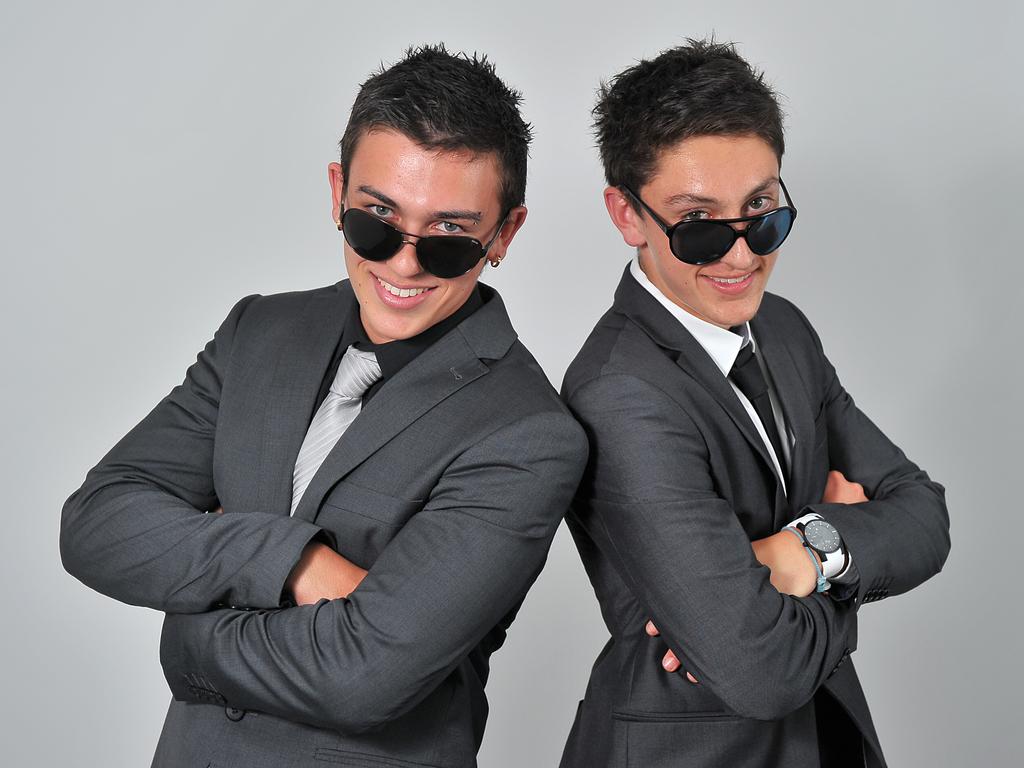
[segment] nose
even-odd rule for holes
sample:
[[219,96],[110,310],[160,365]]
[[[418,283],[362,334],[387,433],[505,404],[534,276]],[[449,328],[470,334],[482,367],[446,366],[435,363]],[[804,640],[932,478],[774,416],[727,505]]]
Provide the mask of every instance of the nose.
[[733,245],[721,260],[726,265],[738,271],[749,269],[754,266],[757,260],[758,256],[751,251],[747,243],[746,238],[741,236],[737,238]]
[[416,255],[414,243],[406,239],[397,252],[387,261],[390,268],[396,275],[404,277],[413,277],[421,273],[422,269]]

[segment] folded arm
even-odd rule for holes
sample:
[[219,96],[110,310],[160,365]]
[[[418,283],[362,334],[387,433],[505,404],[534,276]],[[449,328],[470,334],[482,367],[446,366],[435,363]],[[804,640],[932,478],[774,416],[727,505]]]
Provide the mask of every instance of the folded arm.
[[542,567],[555,530],[577,484],[587,453],[581,430],[567,415],[538,414],[501,428],[466,451],[442,475],[428,501],[387,546],[350,597],[274,611],[219,610],[204,614],[167,616],[161,644],[161,661],[175,699],[195,700],[189,680],[201,676],[233,707],[261,711],[297,721],[347,732],[365,731],[400,716],[434,690],[500,620],[518,605]]
[[[780,593],[800,597],[806,597],[815,592],[817,584],[817,572],[822,566],[820,557],[789,532],[783,531],[751,542],[753,552],[758,561],[770,569],[770,583]],[[867,501],[861,485],[849,481],[840,473],[833,470],[829,474],[823,501],[830,503],[859,503]],[[669,648],[664,655],[662,665],[669,672],[677,672],[681,667],[681,663],[673,650]],[[653,622],[647,620],[645,628],[648,635],[657,637],[660,633]],[[700,683],[690,672],[686,672],[687,679],[694,684]],[[810,562],[809,553],[817,564],[817,568]]]
[[905,592],[917,586],[941,570],[950,549],[949,518],[942,485],[934,481],[885,436],[857,406],[842,386],[834,369],[825,356],[817,336],[808,322],[808,328],[824,361],[825,399],[830,467],[863,486],[869,500],[860,504],[822,503],[807,506],[801,513],[816,512],[835,526],[848,548],[860,577],[856,601],[858,605],[865,601]]
[[710,470],[709,450],[694,422],[670,396],[640,378],[624,375],[603,375],[570,394],[569,405],[591,435],[591,460],[579,497],[573,507],[575,515],[612,562],[687,669],[737,714],[760,719],[776,719],[801,706],[810,698],[847,651],[856,617],[852,606],[817,593],[803,598],[780,594],[770,583],[770,571],[755,559],[749,538],[730,505],[720,496]]
[[213,478],[214,437],[223,379],[240,318],[254,296],[239,301],[189,370],[182,385],[176,387],[89,472],[83,485],[65,503],[61,519],[60,550],[65,569],[90,587],[121,601],[165,611],[202,612],[217,604],[269,607],[279,605],[283,585],[307,543],[321,530],[312,524],[286,516],[249,510],[205,514],[218,505]]

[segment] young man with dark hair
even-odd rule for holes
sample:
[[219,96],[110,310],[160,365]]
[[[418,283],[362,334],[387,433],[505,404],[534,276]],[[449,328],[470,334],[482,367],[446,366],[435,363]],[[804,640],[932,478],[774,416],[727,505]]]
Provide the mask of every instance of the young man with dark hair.
[[477,281],[486,261],[497,266],[522,223],[529,128],[518,113],[519,95],[505,86],[486,60],[426,46],[363,84],[341,144],[341,162],[328,165],[334,222],[344,235],[348,280],[310,291],[244,298],[236,305],[179,385],[93,469],[62,510],[61,549],[66,569],[90,586],[117,599],[166,612],[159,655],[173,695],[153,766],[474,766],[486,719],[488,663],[538,572],[586,461],[586,439],[514,332],[498,293]]
[[882,752],[849,654],[856,648],[856,614],[862,604],[910,590],[940,570],[950,548],[944,489],[914,464],[859,410],[839,382],[810,323],[792,303],[764,291],[780,247],[797,217],[779,173],[784,147],[781,113],[774,93],[729,44],[693,41],[625,70],[602,89],[594,118],[608,185],[603,194],[610,218],[637,255],[623,274],[611,309],[602,317],[566,374],[562,395],[591,438],[590,460],[568,520],[612,637],[597,661],[563,756],[563,767],[884,766]]

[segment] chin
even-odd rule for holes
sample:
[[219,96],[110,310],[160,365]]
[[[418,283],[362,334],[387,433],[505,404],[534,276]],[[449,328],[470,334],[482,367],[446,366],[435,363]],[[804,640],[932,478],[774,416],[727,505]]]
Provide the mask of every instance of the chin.
[[[411,338],[426,328],[422,323],[408,319],[385,318],[371,324],[378,335],[391,340],[399,340]],[[371,333],[368,327],[366,332]]]
[[731,319],[730,326],[740,325],[752,319],[756,315],[761,303],[763,292],[755,297],[746,297],[743,302],[732,306],[725,306],[721,307],[721,316],[726,319]]

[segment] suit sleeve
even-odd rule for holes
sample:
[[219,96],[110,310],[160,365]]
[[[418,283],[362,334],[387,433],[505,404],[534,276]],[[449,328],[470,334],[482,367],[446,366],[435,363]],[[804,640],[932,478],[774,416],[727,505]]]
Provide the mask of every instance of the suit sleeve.
[[283,584],[305,545],[321,529],[302,520],[248,510],[206,514],[218,504],[213,478],[213,450],[221,388],[240,318],[255,295],[239,301],[187,373],[183,383],[176,387],[89,472],[82,487],[67,500],[63,508],[60,531],[60,550],[65,569],[83,583],[115,599],[164,611],[202,612],[219,603],[243,606],[279,606]]
[[858,604],[909,591],[940,571],[950,551],[949,520],[943,486],[931,480],[928,474],[907,458],[857,406],[841,384],[834,368],[825,356],[820,340],[805,317],[800,315],[814,341],[823,362],[825,402],[830,467],[843,473],[847,479],[862,484],[870,501],[851,505],[822,503],[810,505],[800,514],[815,511],[835,526],[842,536],[859,574],[856,600]]
[[463,453],[442,475],[426,504],[394,537],[350,597],[274,611],[219,610],[199,615],[168,615],[161,640],[161,661],[172,692],[177,700],[200,701],[194,681],[216,691],[232,708],[251,709],[342,732],[361,732],[386,723],[412,708],[438,685],[523,597],[541,570],[554,533],[582,473],[587,447],[580,427],[566,414],[539,413],[499,429]]
[[694,421],[677,402],[655,386],[632,375],[610,374],[591,380],[569,395],[569,406],[587,430],[591,445],[590,462],[572,515],[605,554],[686,668],[735,713],[755,719],[778,719],[808,701],[855,642],[855,610],[820,593],[802,598],[781,594],[769,583],[770,571],[755,559],[749,538],[729,503],[721,496],[711,472],[708,448]]

